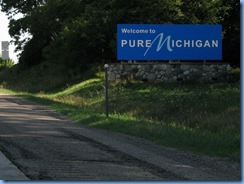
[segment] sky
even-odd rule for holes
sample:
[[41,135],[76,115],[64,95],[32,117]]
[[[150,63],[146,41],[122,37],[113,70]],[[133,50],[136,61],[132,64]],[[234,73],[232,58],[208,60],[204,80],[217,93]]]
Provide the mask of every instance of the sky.
[[[6,15],[2,12],[0,10],[0,47],[2,50],[1,46],[1,42],[4,41],[10,41],[12,40],[9,34],[8,33],[8,26],[9,20],[8,20]],[[15,47],[12,43],[10,46],[9,44],[9,53],[10,59],[14,60],[14,61],[16,64],[18,60],[17,57],[17,53],[14,53]],[[0,51],[1,53],[1,49]]]

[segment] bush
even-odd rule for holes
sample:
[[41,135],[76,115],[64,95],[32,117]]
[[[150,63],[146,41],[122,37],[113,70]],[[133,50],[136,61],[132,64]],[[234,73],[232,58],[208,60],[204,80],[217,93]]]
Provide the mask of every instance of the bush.
[[232,80],[235,81],[240,81],[240,68],[238,67],[234,68],[232,70]]
[[0,57],[0,71],[3,70],[11,68],[14,64],[14,61],[10,59],[7,59],[5,60]]

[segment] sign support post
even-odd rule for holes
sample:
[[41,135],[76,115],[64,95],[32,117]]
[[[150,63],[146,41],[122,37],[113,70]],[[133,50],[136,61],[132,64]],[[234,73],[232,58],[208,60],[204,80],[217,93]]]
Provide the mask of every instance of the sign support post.
[[107,64],[104,65],[105,71],[105,79],[106,85],[105,83],[106,97],[106,118],[110,117],[109,116],[109,102],[108,97],[109,99],[108,92],[108,69],[109,65]]

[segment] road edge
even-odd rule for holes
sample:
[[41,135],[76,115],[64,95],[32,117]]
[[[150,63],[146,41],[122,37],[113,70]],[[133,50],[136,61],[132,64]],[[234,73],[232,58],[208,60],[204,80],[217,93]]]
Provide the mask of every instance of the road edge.
[[16,181],[24,181],[31,180],[23,174],[7,157],[0,151],[0,180],[9,181],[13,180]]

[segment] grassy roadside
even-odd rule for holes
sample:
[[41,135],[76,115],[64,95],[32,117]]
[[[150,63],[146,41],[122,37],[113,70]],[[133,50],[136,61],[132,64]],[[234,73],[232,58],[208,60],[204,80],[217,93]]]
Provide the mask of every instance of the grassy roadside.
[[105,95],[104,82],[99,78],[94,78],[59,90],[54,92],[40,92],[35,94],[27,93],[15,93],[18,95],[42,104],[47,105],[60,112],[67,115],[72,119],[93,127],[106,129],[145,138],[151,140],[156,143],[204,154],[221,157],[225,157],[235,161],[240,161],[240,87],[239,83],[194,84],[161,84],[139,83],[124,83],[110,84],[110,88],[109,92],[110,98],[110,118],[106,120],[105,113]]

